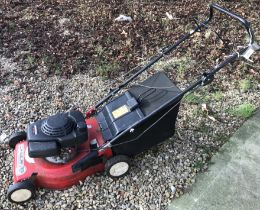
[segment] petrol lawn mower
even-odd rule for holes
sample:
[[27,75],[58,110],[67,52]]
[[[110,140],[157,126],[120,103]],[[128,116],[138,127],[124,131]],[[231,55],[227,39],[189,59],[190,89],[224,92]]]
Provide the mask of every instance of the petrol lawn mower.
[[[130,169],[130,158],[164,141],[173,135],[180,102],[185,94],[200,86],[204,86],[213,81],[215,73],[227,65],[242,57],[249,59],[252,54],[259,49],[249,22],[240,16],[215,4],[210,4],[208,18],[203,22],[197,22],[196,27],[181,38],[174,44],[164,48],[144,66],[117,88],[113,89],[84,116],[82,112],[75,110],[56,114],[45,119],[42,119],[28,125],[27,130],[14,133],[9,140],[9,146],[14,149],[13,184],[8,187],[8,200],[15,203],[23,203],[35,196],[35,191],[37,187],[52,189],[64,189],[78,183],[86,177],[105,170],[108,175],[113,178],[123,177]],[[122,91],[126,86],[155,63],[175,49],[183,42],[188,39],[194,34],[202,31],[207,28],[212,18],[215,10],[227,15],[238,21],[245,27],[250,39],[247,46],[230,55],[223,61],[202,74],[198,79],[183,90],[181,90],[162,72],[155,73],[147,79],[139,84],[133,85]]]

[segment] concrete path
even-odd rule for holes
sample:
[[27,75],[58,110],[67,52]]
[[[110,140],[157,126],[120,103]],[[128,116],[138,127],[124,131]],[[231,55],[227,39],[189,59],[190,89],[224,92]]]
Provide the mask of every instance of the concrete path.
[[174,201],[168,208],[170,210],[260,210],[260,110],[258,110],[253,117],[248,120],[233,136],[228,143],[224,145],[219,153],[213,157],[212,161],[214,164],[210,166],[208,172],[203,173],[198,176],[191,192]]

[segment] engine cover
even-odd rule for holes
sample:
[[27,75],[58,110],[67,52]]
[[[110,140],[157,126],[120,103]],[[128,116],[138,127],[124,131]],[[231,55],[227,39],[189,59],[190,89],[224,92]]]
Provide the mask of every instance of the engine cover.
[[48,157],[56,155],[59,155],[61,148],[71,147],[75,147],[77,145],[84,143],[87,139],[88,135],[87,130],[87,126],[83,114],[79,111],[74,110],[64,113],[59,113],[55,115],[49,117],[45,119],[39,120],[29,125],[27,131],[27,140],[29,143],[29,148],[28,152],[30,157]]

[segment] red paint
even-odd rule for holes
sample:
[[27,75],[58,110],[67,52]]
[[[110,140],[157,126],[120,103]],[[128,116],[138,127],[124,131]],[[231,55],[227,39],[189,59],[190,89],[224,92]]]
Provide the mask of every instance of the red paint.
[[91,108],[86,112],[86,117],[89,118],[94,115],[94,114],[96,111],[95,107]]
[[[34,180],[37,187],[47,188],[52,189],[64,189],[76,184],[84,180],[88,176],[93,174],[104,170],[104,163],[100,163],[96,165],[75,173],[72,172],[72,165],[88,154],[90,151],[89,146],[91,140],[96,139],[99,145],[100,146],[104,144],[104,140],[100,131],[100,128],[95,118],[90,118],[86,120],[88,127],[88,140],[84,144],[80,145],[79,151],[77,155],[74,159],[69,162],[65,164],[54,164],[49,162],[42,158],[28,158],[28,141],[23,141],[17,144],[14,153],[14,167],[13,171],[14,177],[14,183],[16,183],[29,178],[33,175],[36,175]],[[99,156],[104,156],[106,159],[112,156],[112,152],[110,148],[99,152]],[[24,174],[18,174],[15,172],[19,169],[19,165],[25,166],[26,170]],[[18,158],[18,153],[20,153],[20,157]],[[23,147],[25,150],[21,151]],[[19,160],[20,163],[16,162]]]

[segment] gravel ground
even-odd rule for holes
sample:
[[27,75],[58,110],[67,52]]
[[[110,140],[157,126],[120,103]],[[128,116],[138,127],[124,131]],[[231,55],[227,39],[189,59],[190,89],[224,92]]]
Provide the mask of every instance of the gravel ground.
[[[92,77],[91,73],[74,75],[69,79],[58,77],[52,77],[46,78],[41,76],[41,72],[22,72],[18,64],[7,58],[0,58],[1,71],[12,72],[4,78],[10,82],[2,86],[0,92],[0,120],[1,156],[0,209],[107,209],[164,209],[175,198],[191,190],[198,172],[207,170],[207,166],[210,162],[210,158],[225,142],[238,126],[243,122],[242,118],[231,116],[227,110],[245,102],[260,106],[259,95],[259,83],[255,82],[247,91],[242,91],[237,80],[229,81],[229,77],[224,73],[220,73],[213,84],[196,92],[199,96],[205,96],[197,101],[185,99],[181,105],[177,125],[177,132],[173,137],[157,147],[136,157],[133,161],[130,174],[117,180],[113,180],[101,173],[86,178],[86,180],[69,189],[61,191],[52,191],[41,189],[37,192],[37,198],[23,205],[15,205],[7,201],[6,190],[12,182],[12,163],[13,155],[7,144],[7,137],[15,130],[24,129],[28,123],[55,113],[75,107],[85,110],[96,102],[105,94],[115,81],[111,80],[105,80],[100,77]],[[214,92],[221,87],[221,96],[217,98]],[[164,68],[165,66],[157,66],[154,71],[158,68]],[[123,79],[119,76],[118,80]]]

